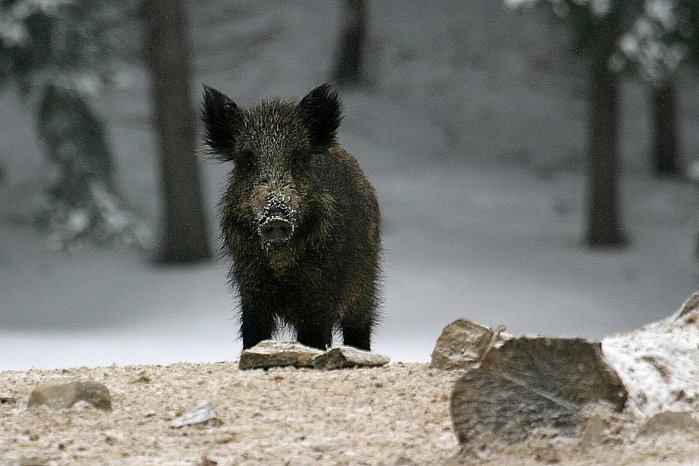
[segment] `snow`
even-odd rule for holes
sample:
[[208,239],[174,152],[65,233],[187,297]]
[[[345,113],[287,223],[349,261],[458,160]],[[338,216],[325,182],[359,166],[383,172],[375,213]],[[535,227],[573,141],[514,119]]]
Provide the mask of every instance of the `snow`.
[[697,322],[699,312],[696,308],[682,317],[674,317],[650,324],[632,332],[607,337],[602,342],[603,353],[607,362],[619,375],[628,391],[626,410],[636,417],[649,418],[661,412],[696,412],[699,405],[699,381],[696,376],[699,370],[699,326]]
[[[427,361],[442,328],[461,316],[492,327],[504,323],[508,332],[595,338],[639,327],[669,315],[699,284],[699,268],[694,252],[699,216],[696,186],[686,182],[658,180],[648,175],[649,118],[646,87],[627,81],[623,98],[623,221],[633,243],[621,251],[589,251],[582,246],[585,208],[585,84],[580,69],[563,56],[567,45],[534,10],[525,14],[510,13],[500,2],[378,2],[372,3],[367,69],[370,86],[341,92],[346,112],[338,139],[356,156],[377,190],[384,217],[384,269],[383,318],[375,333],[373,349],[397,361]],[[11,201],[0,204],[0,369],[13,369],[230,360],[239,357],[237,305],[226,283],[226,261],[181,268],[160,268],[151,261],[152,254],[132,249],[84,249],[66,254],[51,251],[45,238],[24,221],[41,191],[47,169],[28,111],[13,92],[3,93],[0,106],[0,196]],[[195,75],[192,92],[198,100],[202,81],[222,91],[244,106],[274,96],[299,98],[329,77],[338,28],[339,3],[319,2],[312,9],[303,1],[232,2],[213,0],[192,4]],[[100,101],[101,112],[107,119],[116,156],[118,184],[130,203],[155,226],[159,221],[157,157],[149,125],[146,73],[134,65],[120,64],[122,74],[131,78]],[[682,146],[690,158],[699,152],[699,115],[690,104],[699,98],[699,88],[680,82]],[[206,201],[212,232],[216,232],[215,205],[225,186],[228,165],[204,162]]]
[[[513,9],[525,7],[531,7],[538,3],[550,3],[553,9],[562,16],[565,16],[568,6],[564,0],[504,0],[504,4],[508,7]],[[584,7],[589,7],[595,16],[602,17],[606,15],[610,10],[610,0],[572,0],[574,4]]]
[[[610,10],[610,6],[611,0],[573,0],[573,2],[581,6],[589,6],[595,16],[602,17],[606,15]],[[552,3],[556,3],[555,1]]]
[[675,11],[676,2],[673,0],[646,0],[644,4],[644,8],[648,17],[656,21],[667,31],[672,31],[677,27],[678,21],[677,17],[675,15]]
[[685,45],[678,43],[669,43],[663,40],[663,36],[674,32],[677,25],[677,18],[671,15],[660,6],[654,6],[657,2],[645,2],[645,14],[638,17],[628,31],[621,37],[619,46],[624,55],[639,65],[642,78],[654,83],[662,83],[677,70],[680,64],[687,58],[689,51]]

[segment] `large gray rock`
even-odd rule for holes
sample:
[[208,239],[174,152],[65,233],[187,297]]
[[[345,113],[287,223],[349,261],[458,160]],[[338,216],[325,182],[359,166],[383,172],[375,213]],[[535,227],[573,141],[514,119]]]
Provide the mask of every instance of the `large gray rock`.
[[313,367],[313,360],[324,352],[317,349],[306,346],[296,342],[286,342],[270,340],[265,340],[251,348],[242,351],[239,363],[240,370],[255,369],[264,369],[274,367]]
[[608,403],[618,410],[623,409],[626,399],[626,391],[620,379],[607,365],[603,359],[600,344],[581,339],[533,338],[522,337],[511,339],[491,349],[485,356],[479,366],[470,370],[456,382],[451,399],[451,414],[455,433],[464,453],[481,451],[485,448],[495,451],[510,443],[523,440],[534,432],[550,431],[557,435],[579,435],[582,424],[581,410],[589,403],[601,401]]
[[68,408],[81,401],[88,403],[96,408],[103,410],[112,410],[112,401],[110,393],[105,385],[92,381],[71,381],[69,382],[58,382],[44,383],[37,386],[31,393],[28,403],[28,407],[45,406],[53,408]]
[[458,319],[445,327],[442,331],[431,356],[431,367],[442,369],[470,369],[474,363],[479,361],[490,347],[503,328],[498,328],[495,332],[487,327],[465,319]]
[[376,367],[388,364],[389,358],[381,355],[347,346],[332,347],[314,359],[313,364],[314,368],[325,370],[360,367]]

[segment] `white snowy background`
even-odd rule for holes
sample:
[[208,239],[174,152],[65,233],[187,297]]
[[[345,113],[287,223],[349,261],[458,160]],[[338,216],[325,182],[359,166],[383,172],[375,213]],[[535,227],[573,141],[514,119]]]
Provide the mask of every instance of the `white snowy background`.
[[[669,316],[699,284],[699,264],[694,254],[699,218],[699,187],[688,182],[659,180],[649,174],[650,127],[647,88],[629,79],[623,87],[621,141],[624,159],[622,185],[623,221],[632,243],[621,251],[591,251],[583,247],[586,182],[585,169],[586,108],[584,71],[566,56],[566,40],[537,15],[508,12],[498,0],[467,2],[454,0],[422,2],[370,1],[370,33],[366,57],[368,87],[342,92],[346,113],[339,139],[359,160],[378,192],[384,215],[384,316],[374,336],[374,349],[400,361],[427,361],[442,327],[461,316],[488,325],[504,324],[509,332],[597,338]],[[220,261],[191,267],[163,268],[153,264],[152,254],[126,249],[83,249],[67,254],[50,250],[47,240],[25,220],[51,173],[35,134],[30,111],[10,88],[0,95],[0,260],[0,370],[95,365],[232,360],[240,354],[234,298],[226,282],[226,262]],[[202,82],[209,84],[246,106],[269,96],[298,97],[330,77],[340,24],[338,1],[302,1],[234,2],[207,0],[191,3],[194,66],[193,95],[199,101]],[[121,85],[98,101],[100,114],[106,119],[115,152],[120,189],[157,232],[160,208],[157,159],[150,124],[147,75],[137,63],[120,64]],[[680,78],[681,142],[686,164],[699,157],[699,82],[693,73]],[[227,165],[202,163],[213,245],[216,241],[215,205],[225,182]]]

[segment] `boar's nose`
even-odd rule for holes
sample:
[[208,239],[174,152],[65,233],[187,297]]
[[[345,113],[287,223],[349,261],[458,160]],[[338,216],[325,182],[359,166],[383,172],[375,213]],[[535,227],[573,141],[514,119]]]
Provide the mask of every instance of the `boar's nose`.
[[295,225],[295,211],[291,209],[285,199],[280,196],[271,196],[268,200],[259,219],[258,228],[259,233],[263,241],[268,244],[278,244],[288,241],[294,233]]
[[265,221],[260,226],[259,231],[262,238],[265,242],[275,244],[282,243],[289,240],[291,237],[294,229],[292,223],[284,218],[280,217],[272,217]]

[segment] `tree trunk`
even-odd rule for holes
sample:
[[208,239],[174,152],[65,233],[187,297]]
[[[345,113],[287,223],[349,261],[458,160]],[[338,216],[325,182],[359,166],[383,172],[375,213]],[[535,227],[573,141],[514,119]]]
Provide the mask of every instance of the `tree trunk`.
[[190,49],[185,3],[181,0],[145,0],[149,47],[148,54],[151,71],[152,102],[160,156],[162,189],[164,200],[164,227],[160,258],[162,263],[189,263],[211,258],[204,212],[200,178],[195,149],[196,126],[194,109],[190,93]]
[[589,184],[588,212],[586,242],[589,247],[619,247],[625,244],[626,240],[620,224],[619,203],[619,161],[618,138],[618,76],[608,67],[609,59],[614,49],[617,36],[616,21],[611,17],[606,19],[606,23],[601,32],[593,37],[591,50],[590,97]]
[[653,123],[653,140],[652,165],[653,171],[657,176],[676,177],[681,174],[679,158],[679,153],[676,122],[676,101],[675,88],[672,83],[668,82],[658,87],[653,86],[651,92]]
[[366,28],[366,5],[364,0],[343,0],[342,4],[343,14],[343,24],[340,41],[335,74],[335,81],[340,85],[356,85],[361,81],[362,77],[362,66],[361,66]]

